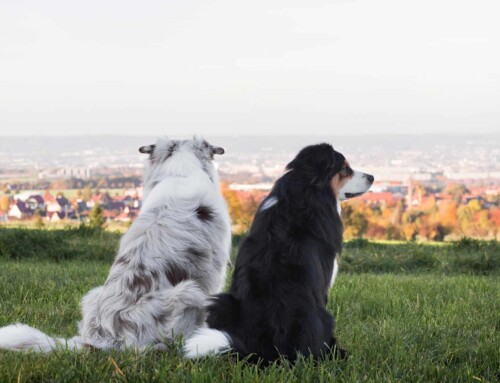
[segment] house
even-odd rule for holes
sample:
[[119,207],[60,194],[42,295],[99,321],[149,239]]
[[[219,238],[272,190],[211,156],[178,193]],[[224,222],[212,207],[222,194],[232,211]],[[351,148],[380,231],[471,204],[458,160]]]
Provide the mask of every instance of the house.
[[445,203],[453,202],[454,200],[453,196],[451,194],[445,193],[436,193],[434,195],[437,207],[438,206],[440,206]]
[[119,214],[116,210],[112,210],[104,209],[102,212],[102,216],[108,221],[114,220],[115,218],[119,216]]
[[63,212],[67,214],[71,212],[72,214],[73,210],[73,209],[68,199],[63,196],[57,196],[54,200],[53,202],[50,202],[46,204],[47,213],[58,212],[60,213]]
[[103,204],[102,193],[98,195],[93,195],[90,200],[86,202],[87,207],[90,209],[92,209],[96,204],[101,205]]
[[32,211],[28,208],[24,202],[20,200],[17,200],[11,207],[9,210],[8,215],[9,217],[19,219],[23,219],[31,216],[32,215]]
[[116,221],[123,222],[130,222],[131,220],[131,219],[127,213],[123,212],[122,213],[118,215],[115,219]]
[[65,218],[65,213],[63,212],[59,212],[54,211],[50,212],[47,212],[47,214],[46,219],[51,222],[59,222]]
[[372,206],[384,206],[393,205],[402,199],[402,196],[393,194],[389,192],[381,192],[377,193],[369,192],[356,199],[364,201],[367,205]]
[[63,196],[61,195],[60,195],[56,197],[56,201],[63,209],[67,206],[70,206],[69,200]]
[[111,200],[113,201],[110,201],[105,205],[108,210],[117,210],[121,211],[125,206],[123,202],[117,201]]
[[51,202],[47,203],[46,207],[47,213],[59,212],[61,211],[61,207],[58,203],[54,201],[55,202]]
[[125,205],[123,206],[133,206],[137,204],[137,199],[135,198],[131,195],[125,195],[121,196],[116,196],[112,199],[116,202],[121,202]]
[[38,210],[42,210],[44,209],[44,205],[45,203],[43,197],[40,195],[31,195],[25,202],[25,203],[29,209],[33,211]]
[[476,194],[469,193],[471,194],[465,194],[462,198],[464,203],[467,204],[471,201],[473,200],[477,200],[480,204],[481,203],[485,202],[485,198],[480,195]]
[[121,214],[120,214],[114,219],[121,222],[128,222],[132,221],[137,217],[139,213],[139,209],[131,206],[125,206]]
[[78,213],[89,210],[89,209],[86,202],[82,199],[80,198],[73,202],[72,206],[74,210],[80,212]]
[[47,189],[44,194],[43,199],[47,204],[50,203],[55,202],[55,198]]
[[73,211],[69,212],[61,211],[63,212],[47,212],[46,219],[51,222],[59,222],[64,219],[75,219],[76,217]]

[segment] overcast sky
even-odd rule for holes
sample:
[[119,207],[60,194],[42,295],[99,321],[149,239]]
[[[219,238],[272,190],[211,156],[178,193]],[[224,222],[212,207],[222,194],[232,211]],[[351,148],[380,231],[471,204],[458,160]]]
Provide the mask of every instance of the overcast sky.
[[141,134],[316,134],[415,133],[488,133],[500,131],[500,0],[385,0],[303,1],[287,0],[218,1],[200,0],[153,0],[149,1],[99,0],[74,1],[62,0],[0,0],[0,135]]

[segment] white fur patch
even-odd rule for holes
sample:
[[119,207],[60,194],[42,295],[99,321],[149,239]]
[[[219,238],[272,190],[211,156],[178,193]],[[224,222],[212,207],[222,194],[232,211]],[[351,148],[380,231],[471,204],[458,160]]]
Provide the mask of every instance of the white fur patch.
[[[7,349],[16,351],[25,350],[29,350],[45,352],[50,352],[58,346],[63,347],[66,345],[66,340],[58,338],[53,338],[32,327],[18,323],[0,328],[0,349]],[[82,345],[73,339],[68,341],[67,347],[71,349],[80,349]]]
[[330,283],[330,288],[332,288],[335,282],[338,272],[339,269],[337,260],[335,257],[333,270],[332,277]]
[[339,194],[339,200],[342,201],[348,199],[347,194],[353,194],[358,195],[366,192],[370,187],[372,183],[365,177],[368,176],[364,173],[359,171],[354,171],[351,179],[340,189]]
[[266,199],[261,206],[260,210],[261,212],[270,208],[275,205],[278,201],[278,198],[274,196],[271,196]]
[[229,351],[230,347],[230,342],[227,335],[225,333],[218,330],[207,328],[203,328],[196,331],[193,336],[186,341],[184,348],[184,353],[185,357],[190,359],[202,357],[212,354],[220,354]]

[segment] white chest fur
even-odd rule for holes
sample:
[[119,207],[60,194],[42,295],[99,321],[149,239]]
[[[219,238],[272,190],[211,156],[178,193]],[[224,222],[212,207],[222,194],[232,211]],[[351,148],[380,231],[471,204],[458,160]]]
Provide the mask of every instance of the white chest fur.
[[338,273],[339,267],[338,268],[337,256],[334,261],[334,264],[332,276],[330,283],[330,288],[332,288],[335,282]]

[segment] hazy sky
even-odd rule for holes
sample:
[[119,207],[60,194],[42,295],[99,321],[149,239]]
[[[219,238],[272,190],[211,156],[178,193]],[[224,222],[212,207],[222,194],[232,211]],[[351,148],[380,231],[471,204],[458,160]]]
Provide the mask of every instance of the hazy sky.
[[500,131],[500,0],[495,0],[384,0],[334,1],[254,0],[250,1],[168,0],[135,1],[119,0],[0,0],[0,135],[123,134],[289,134],[440,133],[484,133]]

